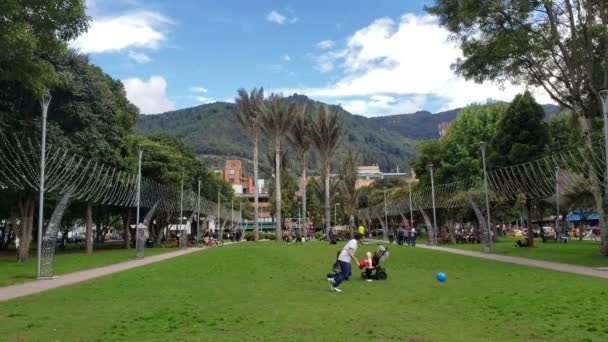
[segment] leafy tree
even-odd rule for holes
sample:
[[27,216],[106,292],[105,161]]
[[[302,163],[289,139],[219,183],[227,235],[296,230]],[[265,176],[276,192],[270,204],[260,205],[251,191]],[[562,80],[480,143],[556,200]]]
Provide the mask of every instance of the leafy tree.
[[0,4],[0,48],[0,82],[6,82],[13,83],[22,87],[32,94],[37,95],[48,89],[61,83],[62,76],[46,58],[50,55],[63,54],[67,48],[67,42],[75,38],[86,30],[88,26],[88,19],[85,13],[85,2],[81,0],[54,0],[38,1],[4,0]]
[[340,181],[338,186],[339,188],[341,200],[341,208],[348,217],[351,236],[353,235],[355,227],[355,215],[358,208],[358,193],[356,188],[358,160],[359,158],[357,153],[353,150],[349,150],[342,160],[340,171]]
[[316,118],[312,121],[311,128],[311,138],[313,145],[320,156],[322,163],[322,174],[324,178],[325,206],[324,204],[325,214],[325,225],[326,233],[329,233],[331,212],[330,191],[331,162],[337,151],[343,141],[343,118],[336,112],[331,112],[327,106],[322,105],[317,107]]
[[[608,87],[608,7],[604,0],[573,1],[569,0],[541,1],[518,1],[496,0],[481,1],[467,0],[435,0],[434,6],[425,8],[430,14],[438,15],[441,25],[448,29],[459,43],[464,56],[454,63],[454,68],[458,74],[478,82],[489,80],[502,82],[509,81],[540,87],[563,107],[572,111],[586,144],[592,146],[592,128],[593,118],[601,113],[600,89]],[[608,218],[606,214],[608,207],[604,192],[604,182],[590,172],[596,209],[600,215],[601,239],[600,253],[608,256]]]
[[576,128],[576,122],[574,117],[571,112],[561,112],[551,117],[547,122],[547,131],[548,135],[547,148],[547,153],[557,153],[572,149],[579,147],[581,139],[579,132]]
[[[490,165],[494,167],[503,167],[517,165],[537,159],[543,155],[547,141],[546,127],[543,121],[544,117],[544,112],[542,108],[534,99],[529,92],[516,96],[508,108],[505,114],[499,122],[496,136],[491,143]],[[531,211],[531,199],[528,195],[526,198],[526,205],[528,216],[528,236],[533,245],[533,235],[530,215]]]
[[275,175],[275,203],[276,207],[275,211],[276,223],[275,233],[277,242],[281,241],[281,230],[282,226],[281,203],[282,198],[281,185],[281,148],[286,136],[290,130],[296,116],[296,108],[295,104],[286,102],[282,96],[274,94],[270,96],[269,100],[261,103],[259,109],[259,121],[263,131],[269,135],[271,140],[275,155],[274,161],[275,165],[274,171]]
[[243,89],[238,89],[238,96],[235,100],[235,108],[232,112],[237,123],[240,128],[249,135],[253,142],[254,185],[254,236],[255,240],[259,240],[259,224],[258,220],[259,202],[258,177],[258,159],[260,135],[261,128],[259,122],[259,105],[263,102],[264,98],[263,88],[254,88],[249,94]]
[[497,132],[497,126],[499,121],[504,115],[507,105],[499,103],[485,105],[471,105],[464,108],[450,125],[446,136],[441,142],[444,146],[444,154],[441,163],[438,167],[437,174],[437,179],[442,183],[448,183],[461,180],[468,179],[474,176],[481,176],[482,165],[481,161],[480,142],[490,142]]
[[288,134],[288,139],[293,149],[296,151],[300,158],[301,180],[300,186],[302,190],[302,199],[301,203],[302,207],[302,214],[304,217],[304,222],[307,223],[307,187],[308,181],[307,177],[308,161],[308,152],[311,146],[310,129],[310,118],[307,114],[306,105],[298,107],[298,115],[295,120],[289,135]]

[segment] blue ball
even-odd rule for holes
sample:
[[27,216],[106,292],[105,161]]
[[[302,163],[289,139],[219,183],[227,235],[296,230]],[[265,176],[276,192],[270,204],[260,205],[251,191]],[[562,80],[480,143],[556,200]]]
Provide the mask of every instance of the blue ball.
[[447,277],[446,278],[446,274],[442,272],[438,272],[436,275],[436,277],[437,281],[441,282],[445,282]]

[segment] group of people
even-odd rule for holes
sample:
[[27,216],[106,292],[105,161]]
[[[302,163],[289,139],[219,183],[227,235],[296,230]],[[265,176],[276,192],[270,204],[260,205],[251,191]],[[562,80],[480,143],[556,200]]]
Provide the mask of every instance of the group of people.
[[415,246],[416,242],[417,231],[414,227],[410,228],[403,227],[399,227],[395,232],[394,228],[389,229],[389,243],[393,243],[395,239],[396,234],[396,242],[398,245],[402,245]]

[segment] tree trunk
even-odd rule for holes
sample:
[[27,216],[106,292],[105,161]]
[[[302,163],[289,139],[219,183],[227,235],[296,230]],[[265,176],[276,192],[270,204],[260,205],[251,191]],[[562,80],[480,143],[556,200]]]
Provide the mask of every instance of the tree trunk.
[[122,219],[123,217],[123,236],[125,250],[130,248],[130,220],[131,212],[130,208],[126,208],[123,212]]
[[259,225],[258,221],[259,213],[258,215],[259,205],[259,200],[258,177],[258,140],[257,136],[253,138],[254,144],[253,154],[254,172],[254,239],[255,241],[259,240]]
[[450,240],[452,244],[456,244],[456,237],[455,233],[454,224],[455,224],[453,220],[448,220],[447,225],[448,231],[450,238]]
[[90,254],[91,253],[93,252],[93,232],[92,227],[93,223],[92,212],[92,208],[93,204],[90,202],[87,203],[85,218],[86,220],[86,228],[85,239],[86,253]]
[[354,215],[351,214],[349,220],[349,225],[350,237],[351,239],[354,238],[355,224],[355,220]]
[[[600,179],[596,175],[593,165],[589,165],[590,169],[590,175],[592,186],[590,189],[594,199],[596,209],[599,216],[599,220],[598,223],[600,227],[600,254],[608,257],[608,217],[606,217],[608,206],[606,202],[608,200],[605,196],[605,184],[602,184]],[[593,144],[591,134],[591,122],[585,117],[583,113],[579,111],[574,111],[582,131],[582,134],[588,147],[592,148]]]
[[19,239],[19,244],[18,253],[17,257],[19,262],[24,262],[28,260],[30,246],[32,238],[33,226],[34,200],[31,195],[26,195],[26,197],[20,199],[19,202],[20,222],[18,235]]
[[324,232],[328,235],[331,227],[330,220],[331,216],[330,203],[330,162],[331,161],[327,160],[324,165],[325,171],[325,201],[324,205],[325,213],[325,225],[326,231]]
[[429,244],[436,245],[437,243],[435,239],[435,235],[434,228],[431,222],[431,220],[424,210],[420,207],[419,206],[419,211],[423,217],[424,220],[427,227],[427,231],[428,239]]
[[280,138],[276,137],[275,140],[275,208],[276,227],[275,232],[276,242],[280,242],[281,240],[282,221],[281,208],[281,167],[280,142]]
[[533,247],[534,245],[534,238],[532,225],[532,221],[531,208],[532,200],[527,198],[526,197],[525,203],[527,214],[527,236],[529,240],[529,247]]

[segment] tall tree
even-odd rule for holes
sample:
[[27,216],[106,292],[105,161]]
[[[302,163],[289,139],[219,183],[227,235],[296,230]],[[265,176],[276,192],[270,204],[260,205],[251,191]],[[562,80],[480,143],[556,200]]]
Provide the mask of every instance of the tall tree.
[[[543,155],[547,140],[546,127],[544,121],[544,109],[534,99],[529,92],[516,96],[508,108],[505,114],[498,124],[497,133],[491,143],[491,150],[489,160],[490,164],[494,167],[503,167],[517,165],[537,159]],[[527,225],[528,231],[528,237],[533,246],[533,234],[530,215],[531,211],[531,198],[528,194],[526,197],[526,204],[528,219]]]
[[274,150],[275,156],[274,160],[275,162],[275,178],[274,182],[275,186],[275,202],[276,208],[275,212],[276,228],[275,233],[276,237],[276,241],[281,241],[281,229],[282,225],[281,206],[281,150],[282,144],[291,128],[296,117],[296,105],[288,102],[281,96],[273,93],[268,100],[261,103],[259,109],[259,121],[262,128],[271,138],[271,144]]
[[86,30],[88,26],[88,18],[85,13],[85,0],[54,0],[38,1],[4,0],[0,2],[0,48],[0,81],[14,82],[35,95],[61,83],[61,77],[53,65],[45,57],[49,55],[60,54],[67,50],[67,42],[75,38]]
[[259,224],[258,220],[259,212],[259,201],[258,172],[259,162],[258,160],[260,136],[261,130],[258,117],[260,104],[264,101],[264,95],[263,88],[254,88],[249,94],[243,89],[238,89],[238,96],[235,100],[236,105],[233,114],[239,127],[250,136],[253,141],[254,186],[254,239],[259,240]]
[[[473,0],[435,0],[434,6],[426,8],[427,12],[439,16],[440,24],[448,29],[459,43],[464,55],[454,63],[454,68],[458,74],[478,82],[489,80],[522,83],[543,88],[559,105],[572,111],[576,118],[582,135],[587,145],[592,146],[592,119],[601,113],[600,89],[608,89],[608,2],[601,0],[510,1],[502,0],[477,1]],[[592,191],[600,218],[601,238],[600,254],[608,256],[608,199],[605,195],[604,182],[591,171]]]
[[339,185],[342,207],[343,212],[349,217],[349,228],[351,236],[353,236],[355,227],[355,214],[358,208],[358,193],[356,188],[357,174],[357,169],[359,158],[358,154],[352,150],[349,149],[342,161],[340,169],[340,180]]
[[322,161],[322,165],[324,181],[325,201],[324,205],[325,213],[325,223],[326,233],[329,233],[331,212],[330,191],[331,161],[344,140],[343,131],[343,119],[338,111],[332,111],[325,105],[321,105],[317,107],[316,118],[312,121],[311,128],[311,140]]
[[310,118],[307,114],[307,110],[306,106],[300,106],[298,109],[299,114],[295,120],[288,138],[292,147],[293,147],[299,156],[300,160],[301,178],[299,186],[302,191],[302,209],[301,213],[304,218],[305,226],[308,221],[307,208],[307,184],[308,152],[311,146],[310,131]]

